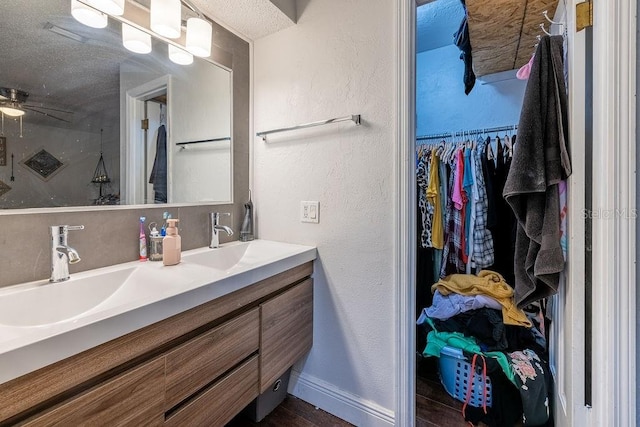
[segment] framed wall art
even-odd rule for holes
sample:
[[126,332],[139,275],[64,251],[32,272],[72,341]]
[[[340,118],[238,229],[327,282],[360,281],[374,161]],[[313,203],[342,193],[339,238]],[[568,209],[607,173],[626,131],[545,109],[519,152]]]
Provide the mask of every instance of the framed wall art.
[[45,181],[47,181],[57,174],[58,172],[64,168],[65,164],[43,148],[40,148],[34,153],[23,160],[20,163],[30,171]]

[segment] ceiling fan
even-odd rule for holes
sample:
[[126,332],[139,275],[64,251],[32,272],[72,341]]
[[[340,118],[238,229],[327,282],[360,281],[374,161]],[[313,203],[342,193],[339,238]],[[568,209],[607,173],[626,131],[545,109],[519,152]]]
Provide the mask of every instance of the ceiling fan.
[[69,120],[50,113],[47,111],[54,111],[59,113],[72,114],[74,112],[38,105],[31,105],[26,103],[30,93],[17,89],[11,88],[0,87],[0,112],[11,117],[22,117],[28,110],[63,122],[71,123]]

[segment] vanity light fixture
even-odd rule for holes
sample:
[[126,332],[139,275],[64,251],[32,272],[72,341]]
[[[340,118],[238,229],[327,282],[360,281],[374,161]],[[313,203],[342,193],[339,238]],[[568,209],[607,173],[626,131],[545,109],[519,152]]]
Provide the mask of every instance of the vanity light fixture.
[[204,19],[197,17],[192,17],[187,20],[186,43],[186,49],[195,56],[204,57],[210,56],[211,52],[212,28],[212,24]]
[[25,111],[16,106],[10,104],[8,105],[4,105],[0,106],[0,112],[10,117],[20,117],[24,115]]
[[152,48],[152,43],[151,36],[147,33],[125,23],[122,23],[122,38],[124,47],[133,52],[143,54],[151,53]]
[[151,0],[150,7],[150,24],[151,30],[162,36],[172,39],[180,38],[181,32],[181,0]]
[[120,16],[124,14],[124,8],[125,0],[88,0],[87,2],[91,5],[103,12],[110,15],[116,16]]
[[108,23],[108,19],[107,15],[77,0],[71,0],[71,13],[74,18],[81,23],[94,28],[105,28]]
[[168,55],[170,60],[175,63],[181,65],[188,65],[192,64],[194,59],[192,54],[182,49],[171,44],[168,44]]

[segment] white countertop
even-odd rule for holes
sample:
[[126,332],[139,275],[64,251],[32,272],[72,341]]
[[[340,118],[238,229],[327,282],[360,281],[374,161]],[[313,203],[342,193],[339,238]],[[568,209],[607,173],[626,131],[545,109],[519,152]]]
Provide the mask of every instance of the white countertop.
[[[68,282],[50,284],[47,280],[0,288],[0,300],[13,294],[46,286],[49,294],[56,291],[56,286],[72,287],[76,283],[86,287],[95,278],[124,277],[123,285],[116,288],[98,304],[70,318],[52,323],[17,326],[20,322],[0,321],[0,384],[134,331],[228,294],[316,258],[316,247],[261,240],[249,242],[233,242],[223,245],[218,249],[201,248],[183,252],[181,264],[166,267],[160,262],[131,262],[74,274]],[[39,304],[56,304],[49,297],[44,301],[35,302],[34,307],[18,307],[26,312],[37,309]],[[61,293],[66,292],[68,298],[74,298],[74,292],[60,288]],[[208,260],[216,261],[208,264]]]

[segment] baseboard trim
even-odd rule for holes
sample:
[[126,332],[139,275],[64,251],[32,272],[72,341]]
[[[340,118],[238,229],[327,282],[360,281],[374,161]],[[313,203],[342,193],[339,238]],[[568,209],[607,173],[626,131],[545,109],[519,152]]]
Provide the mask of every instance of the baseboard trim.
[[396,425],[394,412],[375,403],[340,389],[334,385],[313,376],[293,370],[291,375],[288,392],[297,397],[356,426],[379,427],[388,427]]

